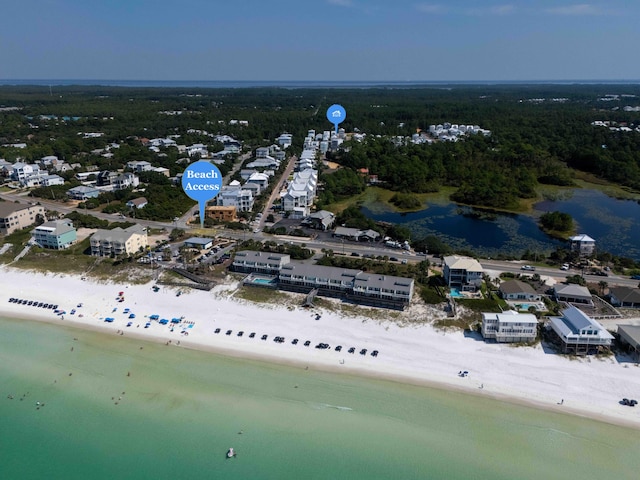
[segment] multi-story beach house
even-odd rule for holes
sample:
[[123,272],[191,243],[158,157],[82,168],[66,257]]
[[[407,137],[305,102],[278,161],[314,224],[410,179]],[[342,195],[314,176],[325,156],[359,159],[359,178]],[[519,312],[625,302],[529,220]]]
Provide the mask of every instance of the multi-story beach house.
[[252,210],[254,202],[254,199],[252,191],[241,187],[239,184],[230,185],[221,188],[219,195],[215,199],[218,206],[235,207],[237,211],[243,212]]
[[476,291],[482,285],[483,269],[479,262],[473,258],[453,255],[444,257],[443,264],[443,276],[449,288],[456,288],[463,291]]
[[501,313],[482,313],[482,334],[485,339],[493,339],[500,343],[507,342],[533,342],[536,338],[538,321],[535,315],[529,314],[521,314],[511,309]]
[[33,225],[38,219],[45,220],[45,208],[39,205],[29,205],[7,202],[0,202],[0,234],[8,235],[16,231]]
[[559,340],[563,352],[570,352],[578,354],[587,354],[599,351],[603,348],[608,349],[611,345],[613,337],[601,324],[591,318],[576,307],[572,306],[562,311],[562,317],[550,317],[549,324],[551,330]]
[[54,249],[58,250],[65,249],[76,243],[77,239],[77,233],[71,220],[64,218],[64,219],[48,221],[37,227],[32,232],[32,238],[37,244],[44,248]]
[[148,245],[147,231],[145,227],[136,224],[125,229],[119,227],[111,230],[98,229],[90,238],[91,250],[91,255],[96,256],[107,256],[130,255],[144,250]]
[[585,234],[578,234],[580,235],[573,236],[569,238],[570,248],[572,252],[577,252],[581,257],[586,256],[592,256],[595,252],[595,240],[587,235]]

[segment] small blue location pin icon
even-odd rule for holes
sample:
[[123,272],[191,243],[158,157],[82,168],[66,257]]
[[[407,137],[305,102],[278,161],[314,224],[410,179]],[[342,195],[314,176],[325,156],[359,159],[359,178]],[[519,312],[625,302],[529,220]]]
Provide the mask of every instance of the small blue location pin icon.
[[222,187],[223,178],[221,173],[215,165],[205,160],[201,160],[189,165],[185,170],[182,177],[182,186],[184,191],[190,198],[199,202],[199,206],[201,226],[202,228],[204,225],[205,207],[207,202],[219,194]]
[[334,104],[329,107],[326,114],[327,118],[330,122],[334,124],[335,128],[336,134],[338,130],[338,125],[343,122],[346,118],[346,111],[344,107],[338,104]]

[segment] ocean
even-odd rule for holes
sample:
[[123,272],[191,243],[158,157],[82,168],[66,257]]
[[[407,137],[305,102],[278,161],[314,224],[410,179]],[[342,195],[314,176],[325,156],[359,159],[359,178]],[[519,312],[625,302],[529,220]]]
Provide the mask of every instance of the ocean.
[[[261,363],[50,324],[0,318],[0,478],[5,480],[48,479],[280,479],[385,479],[482,480],[636,478],[640,467],[640,437],[638,431],[576,417],[519,406],[478,396],[319,371],[309,368]],[[236,458],[224,458],[230,446],[237,452]]]

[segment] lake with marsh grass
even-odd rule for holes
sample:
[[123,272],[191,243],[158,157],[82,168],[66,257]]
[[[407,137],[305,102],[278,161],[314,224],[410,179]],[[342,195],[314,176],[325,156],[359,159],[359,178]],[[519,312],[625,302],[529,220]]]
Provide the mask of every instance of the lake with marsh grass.
[[635,200],[624,200],[610,197],[600,191],[591,189],[570,189],[561,198],[542,201],[534,205],[534,213],[528,214],[497,212],[458,205],[448,201],[429,202],[424,210],[405,213],[395,212],[387,204],[377,201],[366,203],[360,209],[371,219],[407,226],[416,239],[433,234],[455,249],[467,249],[484,256],[496,256],[500,254],[519,257],[528,249],[532,252],[548,253],[564,243],[545,234],[538,226],[538,217],[545,212],[559,211],[570,214],[576,223],[578,233],[584,233],[595,239],[597,248],[601,251],[606,251],[618,256],[627,257],[640,261],[640,203]]

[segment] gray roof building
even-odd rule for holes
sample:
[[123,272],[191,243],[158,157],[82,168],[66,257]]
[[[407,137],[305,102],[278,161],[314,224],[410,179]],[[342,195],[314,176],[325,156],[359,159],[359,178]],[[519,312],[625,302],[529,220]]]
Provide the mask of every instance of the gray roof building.
[[640,308],[640,288],[635,288],[623,286],[609,288],[610,295],[611,303],[616,306],[634,308]]

